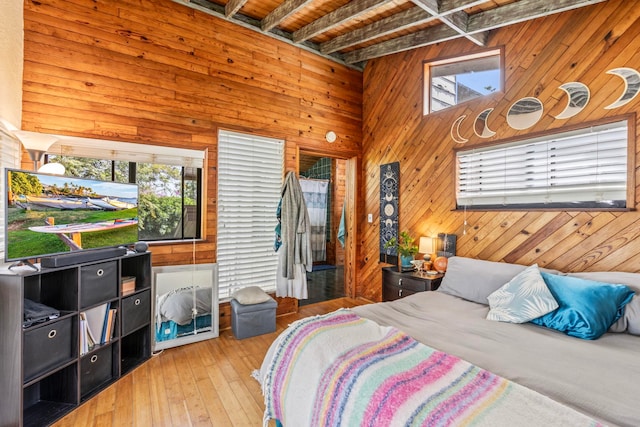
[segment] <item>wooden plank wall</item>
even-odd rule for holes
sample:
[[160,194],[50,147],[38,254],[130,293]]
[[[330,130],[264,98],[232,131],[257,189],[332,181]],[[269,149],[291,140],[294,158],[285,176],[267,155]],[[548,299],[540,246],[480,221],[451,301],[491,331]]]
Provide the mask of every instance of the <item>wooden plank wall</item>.
[[[216,250],[216,158],[217,130],[221,128],[285,139],[286,143],[286,170],[297,170],[297,150],[306,149],[319,153],[328,152],[346,158],[359,155],[361,150],[362,73],[298,48],[168,0],[25,0],[25,58],[23,92],[23,130],[208,150],[206,178],[206,240],[197,244],[197,262],[214,262]],[[192,263],[191,244],[172,244],[152,247],[154,266]],[[328,130],[334,130],[339,138],[330,146],[323,137]],[[25,154],[25,167],[32,167]]]
[[[464,40],[457,40],[402,53],[368,62],[364,72],[362,200],[359,210],[361,252],[358,256],[358,295],[375,300],[381,299],[381,274],[378,251],[379,227],[379,165],[400,160],[400,229],[409,231],[415,236],[432,236],[439,232],[455,233],[458,238],[458,255],[491,260],[538,265],[569,271],[589,271],[614,269],[636,272],[640,271],[640,217],[637,211],[621,212],[539,211],[467,212],[467,234],[463,234],[464,212],[455,211],[454,166],[454,143],[449,134],[453,120],[466,113],[460,133],[469,139],[467,146],[575,125],[600,119],[633,113],[636,121],[640,105],[640,96],[621,108],[609,111],[602,108],[615,100],[625,88],[622,79],[604,73],[614,67],[630,67],[640,70],[640,11],[636,2],[610,0],[603,3],[492,31],[487,44],[492,47],[505,46],[506,76],[505,92],[423,117],[423,100],[422,64],[425,60],[474,52],[479,48]],[[516,100],[529,96],[539,97],[544,106],[544,115],[536,125],[524,131],[513,130],[506,124],[506,112]],[[557,86],[570,81],[579,81],[588,85],[592,96],[587,108],[572,118],[560,121],[554,118],[566,106],[567,98]],[[488,124],[497,134],[488,140],[475,136],[471,127],[473,121],[480,112],[494,106]],[[632,162],[637,164],[640,123],[636,123]],[[634,168],[636,201],[640,190],[638,172]],[[373,224],[366,222],[366,213],[373,213]]]

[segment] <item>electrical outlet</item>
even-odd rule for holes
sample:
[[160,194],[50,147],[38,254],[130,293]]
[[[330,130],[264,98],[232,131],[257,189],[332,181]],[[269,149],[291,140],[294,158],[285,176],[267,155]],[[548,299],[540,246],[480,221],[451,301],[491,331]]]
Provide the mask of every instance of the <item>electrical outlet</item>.
[[372,223],[373,221],[373,217],[372,213],[369,213],[368,216],[368,223]]

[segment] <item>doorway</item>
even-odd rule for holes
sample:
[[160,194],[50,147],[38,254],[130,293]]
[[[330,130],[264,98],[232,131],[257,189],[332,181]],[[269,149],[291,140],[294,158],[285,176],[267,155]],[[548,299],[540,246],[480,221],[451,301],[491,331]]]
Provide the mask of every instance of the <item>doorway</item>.
[[[314,199],[312,208],[307,203],[316,239],[312,244],[314,256],[313,271],[307,274],[308,299],[299,301],[299,305],[305,305],[338,298],[346,296],[345,287],[345,242],[344,235],[346,231],[343,207],[346,202],[347,185],[346,181],[347,169],[347,160],[343,159],[327,157],[322,155],[300,152],[299,161],[299,174],[305,198]],[[325,202],[321,218],[319,214],[319,201],[324,198]],[[326,196],[322,194],[322,188],[326,188]],[[320,230],[321,225],[325,226]]]

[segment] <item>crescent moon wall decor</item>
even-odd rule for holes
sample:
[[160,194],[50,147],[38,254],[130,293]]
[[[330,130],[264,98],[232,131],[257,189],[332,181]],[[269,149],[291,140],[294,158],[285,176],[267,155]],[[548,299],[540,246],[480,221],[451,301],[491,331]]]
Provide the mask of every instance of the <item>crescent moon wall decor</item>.
[[[528,129],[534,125],[543,117],[543,103],[536,97],[525,97],[512,104],[506,115],[507,122],[511,128],[518,130]],[[554,118],[559,119],[567,119],[576,115],[585,109],[590,101],[591,96],[589,87],[583,83],[574,81],[563,84],[557,87],[564,91],[568,97],[567,106]],[[627,67],[618,67],[605,72],[617,76],[623,80],[625,85],[624,90],[617,100],[603,108],[608,109],[615,109],[627,104],[637,97],[640,90],[640,71]],[[475,135],[481,138],[489,138],[497,134],[488,127],[488,117],[495,108],[490,108],[482,111],[476,118],[473,125]],[[458,144],[464,144],[470,140],[460,135],[460,126],[467,116],[463,115],[453,121],[450,131],[451,138]]]
[[477,117],[474,123],[474,131],[476,135],[482,138],[489,138],[495,135],[497,133],[489,129],[487,121],[490,114],[495,108],[489,108],[481,112]]
[[634,69],[630,68],[622,67],[609,70],[605,73],[619,76],[625,81],[625,88],[623,92],[617,100],[604,108],[607,109],[612,109],[620,107],[628,103],[637,96],[640,89],[640,73]]
[[452,138],[455,142],[459,144],[463,144],[467,142],[469,140],[468,139],[461,136],[459,132],[459,129],[460,125],[464,119],[468,116],[464,115],[463,115],[459,117],[453,122],[450,132],[450,134]]
[[566,119],[574,116],[583,110],[590,100],[590,90],[585,84],[578,82],[570,82],[560,85],[559,89],[563,90],[567,95],[569,100],[564,110],[554,118],[558,119]]
[[507,114],[507,123],[514,129],[521,130],[526,129],[536,124],[541,119],[543,112],[543,106],[541,101],[534,97],[525,97],[515,102],[510,108]]

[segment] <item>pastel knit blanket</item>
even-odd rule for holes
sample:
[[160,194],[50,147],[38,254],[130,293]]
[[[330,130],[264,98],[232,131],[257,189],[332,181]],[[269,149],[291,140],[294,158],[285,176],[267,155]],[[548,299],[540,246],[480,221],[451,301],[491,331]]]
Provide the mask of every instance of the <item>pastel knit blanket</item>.
[[294,323],[277,338],[267,355],[260,371],[256,376],[261,383],[265,400],[265,426],[269,419],[276,419],[284,427],[325,426],[517,426],[594,426],[600,424],[578,412],[540,394],[471,364],[452,355],[432,349],[394,328],[380,326],[347,310],[339,310],[330,314],[303,319]]

